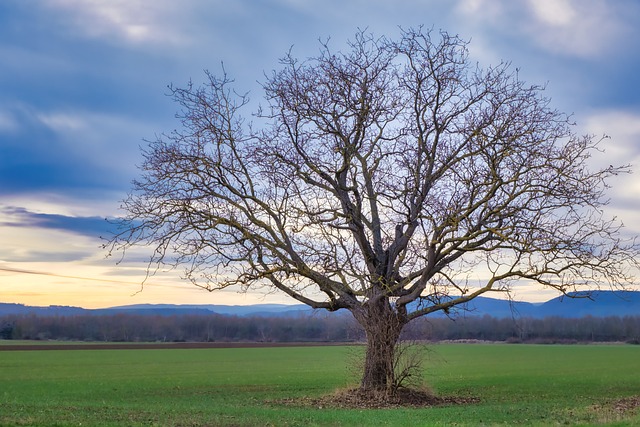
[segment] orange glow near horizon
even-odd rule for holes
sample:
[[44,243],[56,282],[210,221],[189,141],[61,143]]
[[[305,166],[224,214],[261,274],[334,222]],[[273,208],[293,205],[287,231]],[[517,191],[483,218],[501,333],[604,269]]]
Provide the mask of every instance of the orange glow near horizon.
[[[29,268],[15,268],[0,262],[0,302],[21,304],[33,306],[48,306],[52,305],[73,306],[91,309],[138,304],[217,305],[288,304],[299,303],[280,293],[271,293],[267,294],[254,292],[242,293],[230,290],[222,290],[210,292],[196,287],[174,276],[166,274],[151,278],[143,285],[144,276],[124,276],[106,275],[97,267],[77,266],[73,275],[57,269],[44,270],[47,264],[34,265]],[[537,303],[544,302],[557,296],[557,292],[528,286],[518,288],[512,296],[517,300]],[[488,293],[483,296],[494,298],[505,298],[506,295],[499,293]]]
[[0,263],[0,302],[39,306],[59,305],[64,306],[75,306],[89,309],[138,304],[180,304],[196,305],[200,304],[239,305],[261,304],[265,303],[294,304],[294,301],[276,294],[268,295],[253,293],[242,293],[226,290],[210,292],[196,287],[178,278],[164,277],[153,277],[143,285],[144,276],[119,279],[112,276],[98,277],[99,272],[95,268],[83,269],[82,276],[47,272],[39,270],[25,270],[5,267]]

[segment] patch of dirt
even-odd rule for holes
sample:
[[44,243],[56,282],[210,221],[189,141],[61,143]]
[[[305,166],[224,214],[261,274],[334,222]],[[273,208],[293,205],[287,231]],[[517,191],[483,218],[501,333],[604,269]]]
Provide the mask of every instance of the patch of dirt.
[[620,399],[614,402],[613,405],[614,410],[624,413],[637,410],[640,406],[640,396],[634,396],[632,397]]
[[114,343],[79,343],[39,342],[36,344],[4,344],[0,345],[0,351],[30,351],[53,350],[125,350],[164,349],[196,349],[219,348],[252,348],[271,347],[330,346],[355,345],[358,343],[318,342],[182,342],[160,343],[136,342]]
[[622,416],[631,415],[635,414],[640,406],[640,395],[619,399],[603,404],[594,405],[590,408],[597,413],[609,412],[613,412],[617,414]]
[[357,389],[339,391],[333,394],[316,398],[300,398],[279,400],[271,403],[281,404],[293,406],[302,406],[318,408],[363,409],[380,409],[403,408],[409,407],[418,408],[438,406],[460,405],[477,404],[480,400],[472,397],[467,398],[455,397],[439,397],[425,391],[406,388],[401,388],[392,396],[382,395],[373,395],[369,393],[365,393]]

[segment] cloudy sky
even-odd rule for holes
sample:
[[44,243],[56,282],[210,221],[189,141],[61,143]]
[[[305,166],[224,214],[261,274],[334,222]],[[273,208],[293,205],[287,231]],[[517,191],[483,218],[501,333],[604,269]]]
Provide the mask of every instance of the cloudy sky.
[[[330,37],[337,45],[352,37],[358,28],[394,37],[400,27],[424,26],[448,31],[471,41],[471,57],[485,66],[510,60],[528,83],[547,84],[547,93],[557,108],[573,114],[581,133],[609,134],[596,165],[632,163],[638,172],[612,181],[610,215],[618,215],[630,233],[640,234],[640,34],[640,3],[636,0],[358,0],[86,0],[0,1],[0,301],[39,305],[57,304],[96,307],[143,303],[241,304],[288,301],[278,295],[242,295],[232,292],[207,294],[180,281],[178,272],[158,274],[137,294],[144,276],[143,252],[122,262],[106,258],[100,238],[109,232],[105,218],[120,215],[119,206],[136,175],[142,141],[175,127],[175,106],[167,96],[167,84],[183,85],[189,80],[202,82],[205,68],[217,74],[223,61],[226,71],[257,100],[262,96],[256,81],[278,65],[277,60],[291,47],[300,59],[318,53],[318,39]],[[516,296],[532,301],[548,299],[550,294],[522,291]]]

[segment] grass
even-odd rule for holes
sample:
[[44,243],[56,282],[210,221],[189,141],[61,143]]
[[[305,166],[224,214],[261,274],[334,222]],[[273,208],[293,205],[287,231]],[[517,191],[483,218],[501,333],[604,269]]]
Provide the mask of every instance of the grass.
[[318,347],[166,350],[109,350],[0,352],[0,425],[105,425],[203,426],[208,425],[247,426],[364,425],[469,425],[640,425],[640,411],[618,411],[613,404],[618,400],[640,394],[640,346],[593,346],[476,345],[433,345],[425,365],[427,382],[439,395],[479,397],[481,402],[473,405],[412,409],[357,410],[321,408],[279,404],[280,399],[323,395],[354,383],[344,364],[354,349],[346,347]]

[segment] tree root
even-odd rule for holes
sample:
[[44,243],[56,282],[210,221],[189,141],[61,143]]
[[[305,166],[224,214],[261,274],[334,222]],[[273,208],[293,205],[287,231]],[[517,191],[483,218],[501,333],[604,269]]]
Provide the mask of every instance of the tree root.
[[363,409],[378,409],[401,408],[411,407],[416,408],[439,406],[460,405],[465,405],[478,403],[479,399],[471,397],[439,397],[427,391],[405,388],[400,388],[393,394],[370,392],[354,389],[340,390],[332,394],[316,398],[310,398],[306,397],[281,400],[274,403],[296,406],[304,406],[320,408]]

